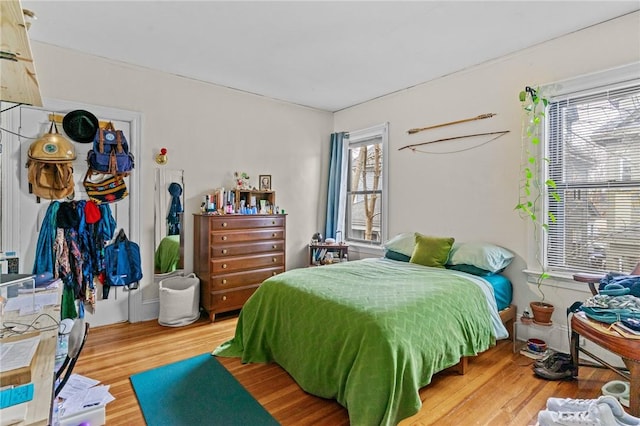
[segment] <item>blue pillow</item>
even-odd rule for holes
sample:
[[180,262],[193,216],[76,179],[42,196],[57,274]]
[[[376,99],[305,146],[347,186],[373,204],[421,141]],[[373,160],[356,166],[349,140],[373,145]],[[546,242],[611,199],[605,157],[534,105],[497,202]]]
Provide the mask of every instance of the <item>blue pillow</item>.
[[508,250],[494,244],[483,242],[469,242],[467,243],[455,243],[450,254],[448,265],[471,265],[477,268],[495,273],[504,269],[513,261],[514,254]]
[[384,244],[384,248],[404,255],[410,257],[412,256],[415,246],[415,232],[405,232],[395,236]]

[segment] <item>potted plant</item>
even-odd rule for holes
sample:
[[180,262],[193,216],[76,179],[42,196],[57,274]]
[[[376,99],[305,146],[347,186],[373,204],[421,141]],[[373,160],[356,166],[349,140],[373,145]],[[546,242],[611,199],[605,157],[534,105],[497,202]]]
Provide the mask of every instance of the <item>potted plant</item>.
[[515,208],[523,219],[530,221],[534,228],[534,237],[536,241],[536,259],[541,272],[536,281],[537,288],[541,296],[541,300],[530,302],[535,324],[550,325],[554,306],[545,301],[545,295],[541,285],[548,276],[542,257],[540,238],[547,242],[544,233],[548,231],[549,224],[556,221],[551,211],[547,215],[542,214],[544,207],[544,198],[547,188],[551,190],[550,195],[559,201],[559,195],[555,192],[556,184],[552,179],[546,178],[545,165],[549,160],[541,154],[542,131],[544,123],[544,118],[548,100],[539,94],[537,90],[528,86],[519,95],[519,99],[522,105],[523,114],[522,137],[522,156],[521,167],[522,177],[518,203]]

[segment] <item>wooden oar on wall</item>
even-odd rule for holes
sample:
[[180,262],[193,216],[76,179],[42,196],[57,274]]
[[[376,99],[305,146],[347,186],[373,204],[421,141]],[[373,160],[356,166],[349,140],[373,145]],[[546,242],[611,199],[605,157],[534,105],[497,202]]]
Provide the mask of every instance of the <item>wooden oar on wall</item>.
[[399,150],[407,149],[407,148],[411,149],[415,152],[415,147],[434,143],[447,141],[480,136],[495,135],[500,135],[495,138],[490,140],[493,140],[504,135],[504,134],[509,133],[509,129],[505,131],[503,131],[480,133],[444,138],[436,140],[418,143],[404,146],[398,149]]
[[408,134],[414,134],[423,131],[436,128],[463,123],[466,122],[490,118],[496,115],[495,113],[488,113],[486,114],[482,114],[475,117],[460,120],[431,126],[427,127],[419,128],[412,128],[407,131]]

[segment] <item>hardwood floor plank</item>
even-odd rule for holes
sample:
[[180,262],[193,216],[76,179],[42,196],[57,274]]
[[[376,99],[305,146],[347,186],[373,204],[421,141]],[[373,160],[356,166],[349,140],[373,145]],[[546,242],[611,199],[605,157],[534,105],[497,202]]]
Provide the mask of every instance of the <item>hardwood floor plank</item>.
[[[548,397],[593,398],[599,397],[603,384],[619,378],[611,370],[580,367],[580,380],[562,381],[547,381],[536,377],[532,372],[530,359],[513,353],[510,341],[499,341],[495,347],[469,360],[466,374],[462,375],[449,371],[435,375],[430,384],[421,389],[422,410],[414,416],[401,422],[401,425],[534,425],[539,411],[545,408]],[[91,328],[87,342],[74,371],[111,386],[110,391],[116,400],[107,405],[107,425],[144,425],[144,420],[129,379],[134,374],[211,351],[234,335],[237,315],[217,316],[214,324],[205,319],[184,327],[172,328],[160,326],[156,321]],[[221,364],[283,425],[321,425],[332,426],[349,424],[347,410],[334,401],[316,397],[305,392],[298,386],[288,373],[276,364],[242,364],[239,358],[218,358]]]

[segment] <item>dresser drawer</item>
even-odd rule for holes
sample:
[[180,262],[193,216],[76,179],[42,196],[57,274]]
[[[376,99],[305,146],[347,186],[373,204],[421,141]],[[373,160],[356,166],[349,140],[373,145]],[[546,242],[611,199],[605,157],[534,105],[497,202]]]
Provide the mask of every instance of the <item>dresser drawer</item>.
[[261,269],[220,275],[215,275],[211,277],[211,291],[221,291],[233,288],[262,283],[266,279],[285,271],[283,266],[277,266],[279,267]]
[[274,252],[284,252],[284,240],[272,240],[270,241],[253,242],[245,244],[213,245],[211,249],[211,257],[215,258],[251,254]]
[[259,268],[282,266],[284,265],[284,252],[275,252],[273,253],[263,254],[248,256],[243,256],[231,258],[216,258],[211,260],[211,273],[216,274],[223,274],[236,271]]
[[249,230],[215,231],[211,235],[211,245],[240,242],[246,242],[268,240],[274,239],[279,240],[284,240],[284,228],[270,228],[265,229]]
[[212,292],[210,295],[210,309],[215,312],[221,312],[241,308],[246,301],[257,289],[259,285],[234,290],[221,292]]
[[248,216],[241,217],[235,216],[229,217],[218,217],[211,221],[211,230],[214,231],[220,230],[235,229],[275,227],[284,227],[284,217],[266,216],[254,216],[256,217]]

